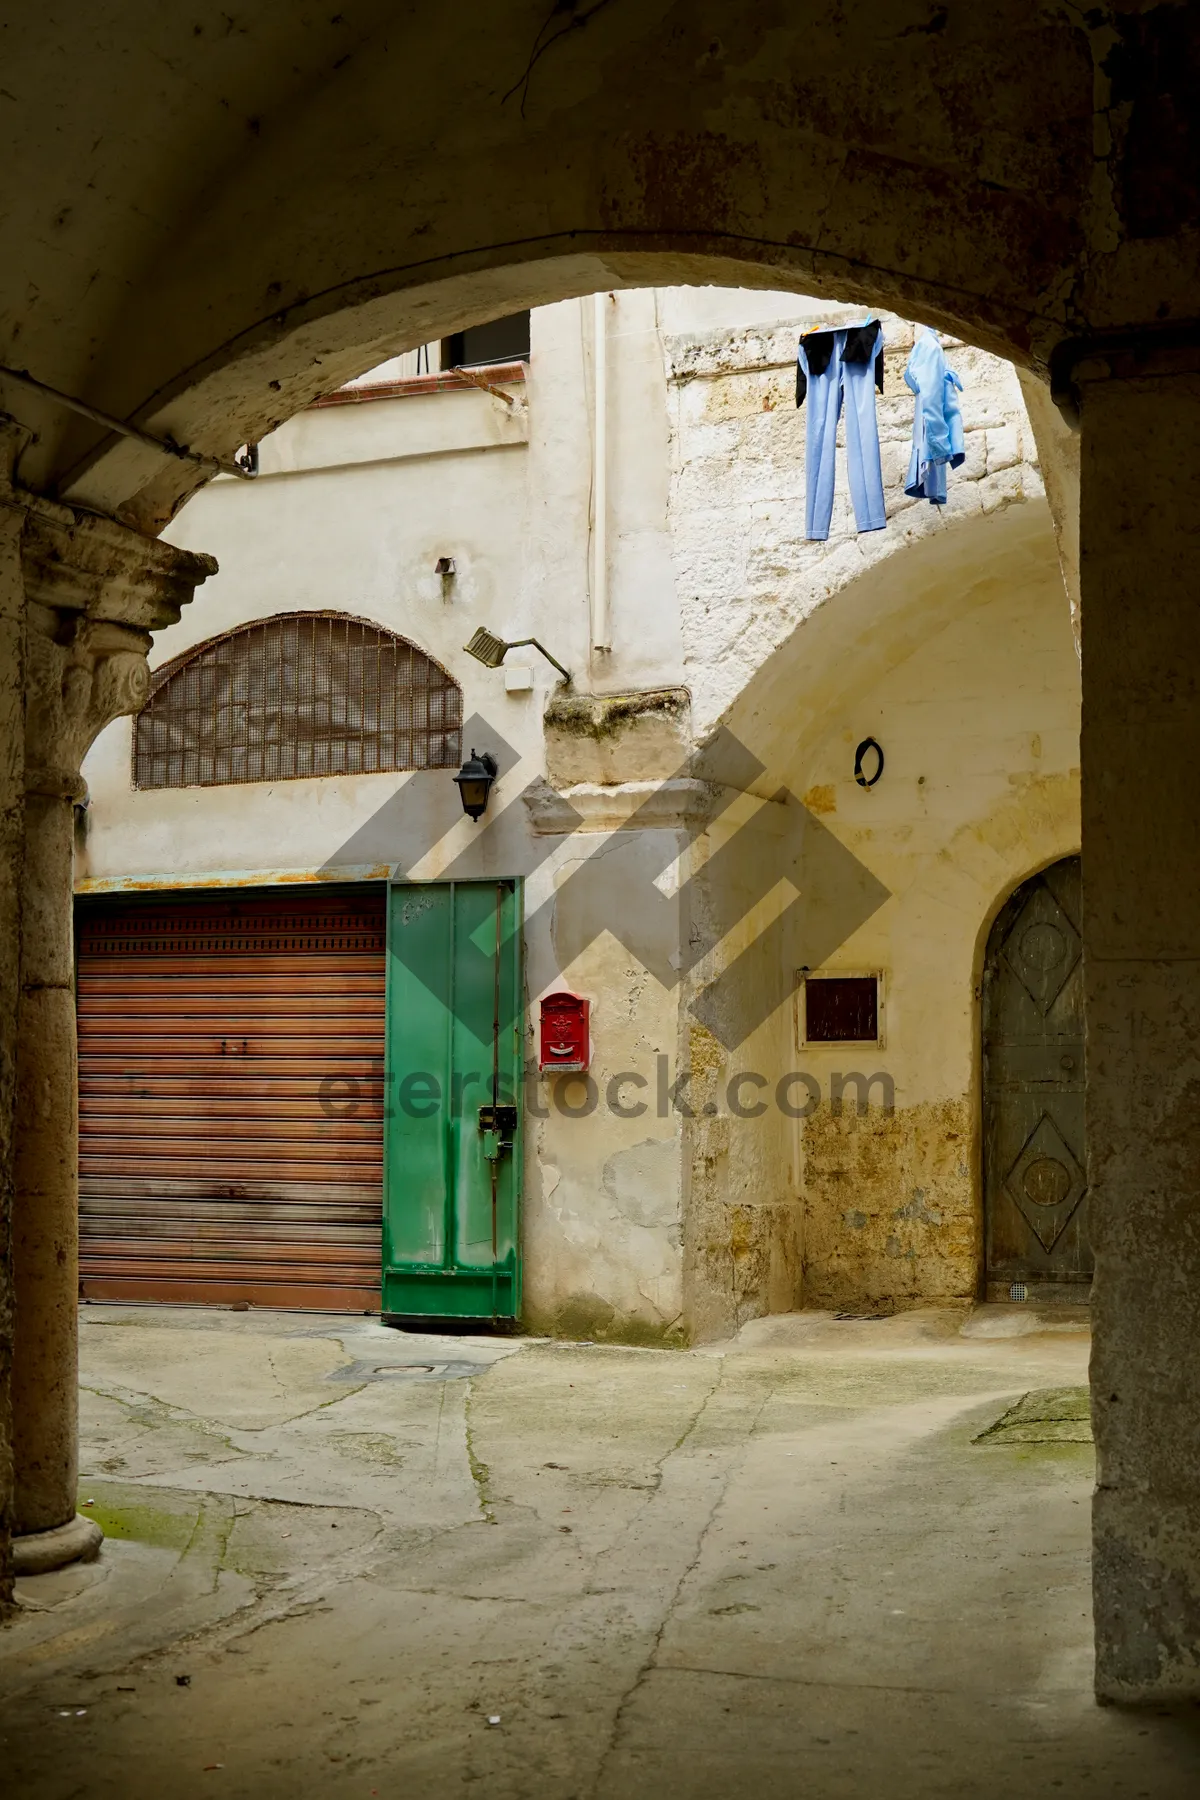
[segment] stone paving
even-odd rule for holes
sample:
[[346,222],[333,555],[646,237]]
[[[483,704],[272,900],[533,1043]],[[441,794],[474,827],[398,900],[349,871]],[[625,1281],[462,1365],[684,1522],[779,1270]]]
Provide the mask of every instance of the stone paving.
[[[0,1758],[8,1792],[32,1800],[394,1795],[426,1800],[481,1791],[502,1800],[620,1800],[656,1796],[890,1796],[1190,1797],[1200,1791],[1200,1739],[1195,1718],[1099,1709],[1091,1698],[1088,1518],[1094,1454],[1086,1441],[980,1438],[1026,1394],[1077,1389],[1086,1381],[1087,1330],[1074,1319],[1003,1309],[851,1321],[810,1313],[757,1321],[733,1341],[686,1352],[392,1331],[369,1319],[93,1306],[82,1314],[83,1507],[105,1526],[98,1562],[21,1582],[22,1611],[0,1634]],[[1077,1400],[1031,1406],[1033,1415],[1079,1412]]]

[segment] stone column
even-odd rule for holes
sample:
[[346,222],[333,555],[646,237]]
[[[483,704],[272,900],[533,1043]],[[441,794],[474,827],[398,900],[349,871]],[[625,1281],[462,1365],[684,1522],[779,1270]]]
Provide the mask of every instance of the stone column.
[[1200,1696],[1200,355],[1186,351],[1149,357],[1127,347],[1075,364],[1074,379],[1081,415],[1082,775],[1088,1168],[1096,1267],[1092,1379],[1099,1476],[1094,1505],[1094,1585],[1098,1696],[1116,1702],[1159,1702]]
[[148,694],[151,629],[176,621],[196,584],[215,568],[211,559],[175,550],[105,520],[29,499],[22,537],[26,624],[24,872],[17,1033],[13,1227],[14,1347],[12,1382],[14,1485],[14,1565],[18,1573],[39,1571],[95,1552],[101,1538],[95,1523],[76,1515],[78,1234],[77,1085],[73,940],[73,806],[85,795],[80,763],[97,734],[112,718],[138,710]]
[[13,1327],[11,1261],[13,1155],[22,873],[24,849],[24,647],[25,617],[21,551],[24,517],[22,508],[4,503],[13,461],[27,435],[0,416],[0,1613],[11,1598],[11,1557],[9,1552],[13,1491],[11,1440],[11,1371]]

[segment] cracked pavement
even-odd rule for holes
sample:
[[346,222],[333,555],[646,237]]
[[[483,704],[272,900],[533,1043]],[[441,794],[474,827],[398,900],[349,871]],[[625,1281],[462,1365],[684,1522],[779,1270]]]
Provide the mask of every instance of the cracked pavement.
[[623,1800],[627,1796],[891,1796],[1193,1796],[1200,1788],[1195,1721],[1101,1710],[1091,1701],[1088,1506],[1093,1477],[1091,1445],[971,1442],[1024,1393],[1086,1380],[1087,1330],[1024,1312],[920,1312],[875,1322],[802,1314],[756,1321],[731,1342],[683,1352],[397,1331],[357,1317],[93,1306],[82,1310],[82,1504],[107,1530],[100,1561],[19,1583],[22,1611],[0,1634],[0,1752],[12,1793],[37,1799],[405,1794],[436,1800],[484,1785],[499,1800]]

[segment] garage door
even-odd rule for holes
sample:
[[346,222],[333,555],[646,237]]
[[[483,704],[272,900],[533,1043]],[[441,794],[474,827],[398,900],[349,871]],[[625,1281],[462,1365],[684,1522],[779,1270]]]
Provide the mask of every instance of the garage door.
[[351,891],[84,904],[77,925],[80,1098],[81,1288],[84,1297],[148,1301],[247,1302],[258,1306],[379,1311],[381,1250],[385,940],[385,889],[374,886]]

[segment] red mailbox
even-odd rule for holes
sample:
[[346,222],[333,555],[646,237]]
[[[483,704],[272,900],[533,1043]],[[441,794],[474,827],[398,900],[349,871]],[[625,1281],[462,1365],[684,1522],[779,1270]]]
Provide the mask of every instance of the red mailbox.
[[544,1073],[557,1071],[577,1073],[587,1071],[590,1060],[590,1001],[569,991],[560,991],[544,997],[540,1005],[539,1069]]

